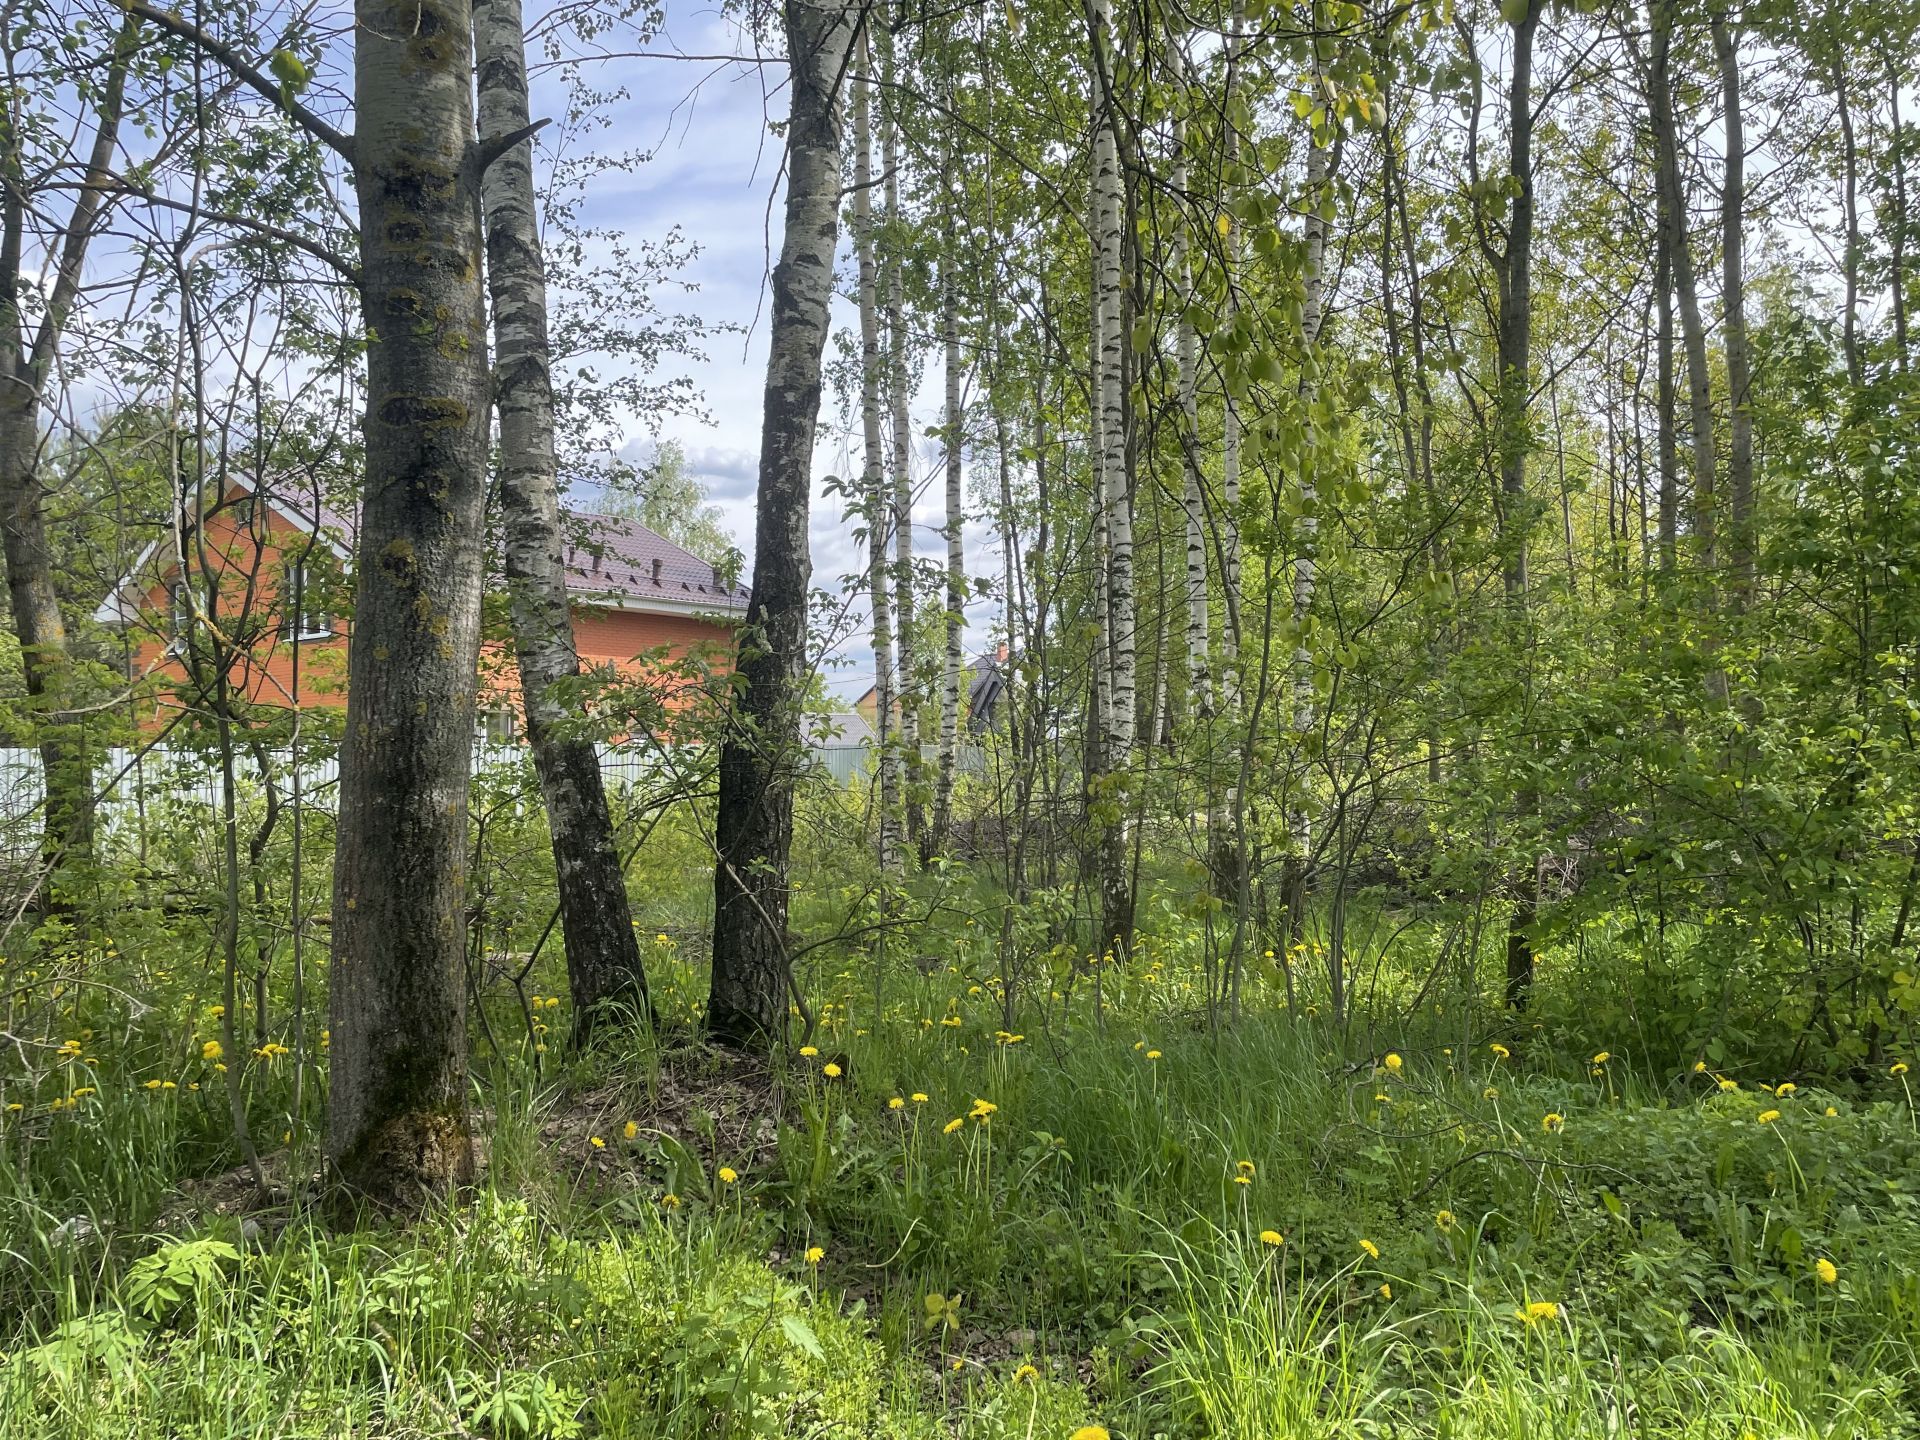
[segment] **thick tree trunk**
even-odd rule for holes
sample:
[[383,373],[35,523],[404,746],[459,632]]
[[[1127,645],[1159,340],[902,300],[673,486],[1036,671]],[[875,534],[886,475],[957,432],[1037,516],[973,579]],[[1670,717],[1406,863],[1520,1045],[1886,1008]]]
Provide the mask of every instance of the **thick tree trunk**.
[[740,648],[738,700],[719,765],[713,956],[708,1022],[714,1036],[735,1045],[767,1045],[783,1034],[791,979],[786,942],[794,775],[802,746],[800,718],[806,659],[811,471],[837,239],[846,62],[862,11],[845,4],[787,0],[784,11],[790,58],[792,104],[788,128],[788,178],[782,251],[772,277],[772,309],[758,488],[753,589]]
[[858,273],[858,301],[861,335],[861,398],[863,433],[862,497],[868,526],[868,578],[874,660],[875,726],[878,761],[878,859],[883,875],[897,875],[900,869],[901,757],[894,741],[894,697],[892,607],[888,573],[891,502],[888,494],[881,420],[882,370],[871,191],[872,183],[871,61],[868,40],[861,39],[854,78],[855,141],[853,227]]
[[[82,725],[64,713],[74,704],[76,677],[56,588],[39,471],[46,386],[75,300],[119,141],[127,66],[139,40],[139,19],[124,18],[96,101],[94,139],[86,164],[87,188],[81,189],[49,251],[47,273],[30,280],[22,273],[29,206],[43,202],[29,196],[24,157],[0,124],[0,376],[0,549],[6,565],[10,610],[21,653],[24,688],[36,720],[44,786],[43,873],[34,908],[44,915],[59,905],[62,869],[87,863],[92,857],[94,833],[92,754]],[[38,325],[31,332],[22,305],[24,287],[50,281]]]
[[[495,332],[494,402],[500,417],[499,465],[511,618],[528,735],[549,822],[577,1043],[585,1043],[597,1021],[626,1009],[647,1017],[650,1004],[596,749],[590,737],[576,732],[563,686],[580,675],[566,586],[554,440],[554,409],[544,267],[538,231],[530,140],[500,155],[482,177],[488,272]],[[521,0],[478,0],[475,6],[480,131],[483,143],[516,133],[530,125]]]
[[1733,609],[1739,613],[1751,602],[1755,561],[1753,462],[1753,430],[1750,388],[1750,351],[1744,299],[1744,167],[1745,141],[1736,40],[1722,13],[1712,17],[1712,33],[1722,81],[1725,158],[1722,206],[1722,244],[1724,347],[1729,396],[1729,452],[1727,470],[1729,513],[1729,562]]
[[1672,228],[1663,205],[1658,226],[1658,252],[1655,274],[1657,306],[1657,436],[1659,473],[1657,494],[1659,567],[1663,573],[1671,575],[1677,566],[1678,474],[1677,400],[1672,287]]
[[368,347],[365,488],[361,517],[333,893],[330,1157],[346,1183],[382,1200],[407,1202],[466,1180],[473,1164],[468,1123],[464,951],[466,837],[482,577],[488,397],[469,6],[456,0],[361,0],[356,9],[355,150]]

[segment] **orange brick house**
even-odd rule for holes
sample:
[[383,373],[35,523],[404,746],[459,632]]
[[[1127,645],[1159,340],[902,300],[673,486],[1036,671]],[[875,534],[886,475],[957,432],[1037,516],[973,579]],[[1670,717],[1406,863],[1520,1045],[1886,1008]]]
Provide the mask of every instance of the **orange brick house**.
[[[193,524],[152,543],[96,611],[96,620],[132,631],[131,666],[134,676],[170,680],[176,697],[156,703],[156,728],[190,703],[189,632],[216,636],[232,657],[227,683],[253,705],[330,708],[345,706],[350,623],[340,613],[351,587],[353,523],[291,482],[259,484],[235,479]],[[748,592],[712,565],[635,521],[612,516],[567,511],[563,516],[575,638],[583,667],[606,667],[624,678],[644,678],[663,654],[670,663],[697,653],[731,654],[734,628],[746,612]],[[509,647],[495,643],[482,658],[482,711],[489,736],[502,739],[514,732],[517,695]]]

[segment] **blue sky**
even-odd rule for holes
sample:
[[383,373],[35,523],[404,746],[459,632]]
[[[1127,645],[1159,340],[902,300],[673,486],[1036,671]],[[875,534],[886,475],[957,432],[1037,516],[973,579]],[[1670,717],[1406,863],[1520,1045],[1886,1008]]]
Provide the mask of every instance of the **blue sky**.
[[[677,225],[701,250],[683,276],[698,286],[697,293],[661,297],[662,305],[747,330],[714,337],[703,361],[670,356],[662,371],[687,374],[704,396],[706,416],[635,417],[625,453],[642,457],[651,447],[650,426],[684,446],[690,470],[705,483],[741,550],[751,559],[762,387],[767,343],[765,284],[779,245],[781,141],[767,132],[767,122],[786,115],[785,65],[727,65],[645,58],[608,61],[592,83],[629,90],[611,129],[583,138],[597,148],[650,150],[653,158],[635,172],[594,185],[583,219],[655,239]],[[857,418],[851,434],[829,387],[818,434],[811,524],[815,587],[838,591],[840,576],[864,568],[864,546],[856,546],[840,498],[822,495],[821,477],[853,473],[860,466]],[[924,435],[939,419],[939,386],[925,375],[914,403],[917,553],[944,558],[939,450]],[[654,47],[661,52],[751,55],[753,41],[710,7],[675,14]],[[852,632],[826,667],[830,688],[845,697],[860,693],[872,681],[864,605],[854,596],[847,616]],[[996,538],[985,520],[971,526],[966,547],[969,573],[993,575],[1000,571]],[[969,611],[969,651],[983,648],[997,612],[995,602],[977,602]],[[560,113],[559,87],[535,83],[535,115]],[[856,329],[858,312],[842,299],[835,306],[835,331]]]

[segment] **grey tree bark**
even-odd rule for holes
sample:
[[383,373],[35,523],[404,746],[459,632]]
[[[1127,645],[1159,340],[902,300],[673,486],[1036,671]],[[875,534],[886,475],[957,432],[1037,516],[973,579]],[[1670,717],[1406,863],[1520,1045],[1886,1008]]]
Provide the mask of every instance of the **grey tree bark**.
[[772,277],[771,321],[759,474],[753,590],[740,647],[735,711],[719,762],[713,960],[707,1024],[717,1039],[744,1046],[771,1043],[783,1033],[791,978],[786,942],[794,773],[801,749],[800,709],[805,671],[808,586],[811,572],[808,527],[812,459],[833,286],[843,131],[842,97],[850,48],[863,11],[851,4],[787,0],[784,9],[791,76],[787,190],[782,251]]
[[1673,287],[1678,302],[1687,374],[1694,483],[1694,525],[1701,566],[1710,578],[1716,564],[1716,455],[1706,339],[1699,303],[1694,262],[1687,230],[1687,209],[1679,162],[1671,83],[1671,44],[1673,24],[1673,0],[1652,0],[1649,84],[1649,120],[1656,151],[1657,182],[1663,221],[1667,228]]
[[[536,214],[530,138],[507,148],[482,175],[488,282],[493,310],[495,353],[493,400],[500,419],[499,466],[509,604],[527,731],[549,824],[577,1043],[586,1043],[597,1023],[625,1011],[648,1017],[651,1006],[594,742],[575,728],[564,688],[580,674],[566,583],[554,437],[554,411],[545,274]],[[479,129],[484,144],[523,132],[531,125],[521,0],[477,0],[474,9],[478,63]]]
[[464,981],[466,838],[482,575],[488,401],[478,182],[482,163],[472,100],[472,16],[463,0],[357,0],[353,155],[362,236],[363,300],[368,330],[365,491],[362,504],[333,893],[330,1158],[346,1183],[380,1199],[407,1202],[462,1182],[471,1174]]

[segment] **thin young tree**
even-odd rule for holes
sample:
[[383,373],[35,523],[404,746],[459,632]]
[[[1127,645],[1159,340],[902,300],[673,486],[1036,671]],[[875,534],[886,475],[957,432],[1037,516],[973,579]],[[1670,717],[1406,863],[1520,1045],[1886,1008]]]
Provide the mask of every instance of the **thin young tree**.
[[861,341],[860,373],[863,456],[861,493],[868,533],[868,584],[874,664],[875,734],[878,759],[878,859],[883,875],[899,873],[902,760],[895,741],[892,599],[888,570],[892,507],[888,489],[881,417],[882,365],[872,191],[872,35],[863,35],[857,47],[853,95],[854,141],[853,239],[855,244]]

